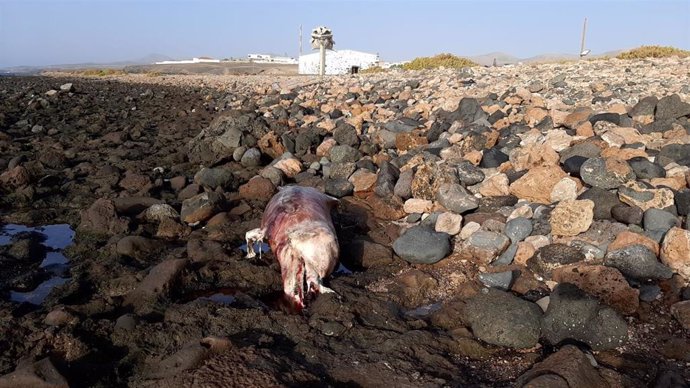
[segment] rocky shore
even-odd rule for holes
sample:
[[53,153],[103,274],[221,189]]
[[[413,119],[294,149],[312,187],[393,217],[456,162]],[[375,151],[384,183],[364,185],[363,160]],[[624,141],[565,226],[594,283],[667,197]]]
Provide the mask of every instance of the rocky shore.
[[[667,387],[684,386],[690,379],[690,76],[690,59],[673,58],[635,61],[608,60],[485,68],[384,73],[326,78],[287,76],[160,76],[132,75],[86,78],[62,74],[0,78],[0,333],[0,387],[183,386],[286,386]],[[341,199],[335,222],[341,247],[341,267],[328,283],[338,293],[319,296],[299,315],[280,304],[281,276],[272,253],[245,260],[243,233],[259,225],[265,203],[288,183],[314,187]]]

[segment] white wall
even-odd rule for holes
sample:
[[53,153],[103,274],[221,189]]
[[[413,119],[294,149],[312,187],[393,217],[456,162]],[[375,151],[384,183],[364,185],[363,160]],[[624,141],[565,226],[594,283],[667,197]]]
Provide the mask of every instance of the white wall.
[[[326,50],[326,74],[330,75],[345,74],[349,73],[352,66],[359,66],[360,70],[375,66],[378,62],[378,55],[350,50],[342,50],[338,51]],[[320,59],[319,52],[317,51],[313,53],[301,56],[299,57],[299,74],[319,74]]]

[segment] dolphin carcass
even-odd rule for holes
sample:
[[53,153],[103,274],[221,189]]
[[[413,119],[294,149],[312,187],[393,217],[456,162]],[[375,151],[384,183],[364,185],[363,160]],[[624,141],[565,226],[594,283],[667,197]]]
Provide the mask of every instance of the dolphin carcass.
[[338,261],[339,253],[339,245],[331,217],[331,209],[337,205],[338,200],[309,187],[287,186],[274,195],[267,205],[259,228],[248,231],[245,236],[247,243],[247,257],[255,257],[254,243],[267,239],[271,249],[276,256],[281,268],[284,294],[299,308],[305,307],[305,295],[334,292],[324,285],[324,279],[332,273]]

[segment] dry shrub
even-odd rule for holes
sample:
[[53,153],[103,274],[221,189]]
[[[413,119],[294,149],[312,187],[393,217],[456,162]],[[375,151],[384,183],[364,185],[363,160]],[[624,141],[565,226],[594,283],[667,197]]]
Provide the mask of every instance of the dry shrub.
[[404,70],[415,70],[432,69],[441,67],[450,68],[461,68],[478,66],[478,64],[470,60],[450,54],[444,53],[431,57],[418,57],[402,66]]
[[676,56],[683,58],[690,56],[690,51],[688,51],[669,46],[642,46],[622,53],[617,56],[618,59],[633,59],[656,58],[664,58]]

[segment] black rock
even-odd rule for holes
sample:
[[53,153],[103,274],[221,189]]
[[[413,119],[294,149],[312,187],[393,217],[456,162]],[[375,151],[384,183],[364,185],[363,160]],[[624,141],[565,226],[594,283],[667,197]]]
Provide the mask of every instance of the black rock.
[[532,220],[533,228],[531,235],[547,235],[551,233],[551,228],[550,217],[552,210],[551,208],[539,207],[534,213]]
[[439,233],[428,227],[419,225],[409,229],[393,243],[393,248],[396,254],[405,260],[411,263],[426,264],[432,264],[437,262],[450,253],[451,249],[449,235],[445,233]]
[[447,183],[440,186],[436,194],[436,200],[447,209],[456,213],[461,214],[467,211],[472,210],[477,208],[479,204],[479,200],[459,184]]
[[563,163],[563,167],[564,171],[570,174],[575,176],[579,176],[581,167],[584,162],[588,160],[588,158],[580,155],[576,155],[566,159]]
[[343,112],[342,111],[338,109],[334,109],[329,115],[329,116],[331,119],[335,119],[339,118],[343,116]]
[[499,149],[495,147],[485,151],[480,163],[479,166],[483,168],[492,168],[499,167],[503,163],[508,161],[509,159],[508,155],[499,150]]
[[532,271],[548,278],[550,278],[553,269],[562,265],[574,263],[585,260],[585,255],[576,248],[560,243],[556,243],[554,244],[550,244],[540,248],[527,262],[527,267]]
[[690,166],[690,144],[670,144],[663,147],[660,151],[655,160],[655,161],[663,166],[665,166],[670,163],[674,162],[680,165],[686,166]]
[[614,113],[599,113],[601,114],[597,114],[590,116],[589,120],[592,125],[594,125],[599,121],[604,121],[612,123],[616,125],[619,125],[621,120],[620,114]]
[[509,180],[509,184],[513,183],[525,175],[530,171],[526,169],[527,170],[516,171],[512,169],[509,170],[505,172],[505,173]]
[[630,165],[638,179],[643,179],[662,178],[666,176],[666,171],[661,165],[651,162],[645,157],[635,157],[628,160],[628,164]]
[[400,119],[402,120],[395,120],[388,122],[383,125],[383,128],[394,133],[401,133],[410,132],[420,126],[418,122],[411,122],[407,121]]
[[339,198],[353,194],[354,187],[352,183],[345,179],[340,178],[338,179],[327,179],[325,182],[325,192],[330,195]]
[[584,142],[576,144],[564,150],[559,153],[560,157],[560,162],[563,162],[568,159],[574,156],[581,156],[587,158],[598,158],[601,154],[601,148],[597,145],[590,141],[584,141]]
[[620,204],[611,208],[611,216],[617,221],[630,225],[641,225],[643,218],[643,213],[642,209],[636,206],[629,206],[625,204]]
[[493,125],[494,124],[498,121],[506,117],[507,117],[505,113],[504,112],[500,110],[497,110],[489,116],[487,120]]
[[358,161],[360,157],[360,154],[358,150],[350,146],[346,145],[338,145],[331,148],[330,153],[330,158],[331,162],[336,163],[345,163],[349,162],[354,163]]
[[663,210],[654,208],[650,208],[644,212],[643,221],[644,229],[647,231],[658,231],[665,233],[673,227],[676,226],[680,226],[680,220],[673,214]]
[[295,140],[295,155],[300,156],[304,155],[310,151],[312,147],[318,146],[320,139],[318,132],[314,129],[309,128],[301,131],[297,136]]
[[368,159],[359,159],[355,164],[355,166],[359,169],[366,169],[372,172],[376,173],[378,169],[376,165],[372,160]]
[[458,177],[461,183],[468,186],[474,185],[479,183],[483,181],[486,175],[478,168],[471,163],[467,161],[463,161],[457,164],[457,169]]
[[661,120],[657,120],[650,123],[642,126],[638,129],[641,134],[649,134],[654,133],[665,132],[673,129],[673,125],[675,121],[674,119],[665,119]]
[[464,311],[464,318],[470,325],[474,334],[481,340],[494,345],[517,348],[530,348],[536,345],[539,338],[542,314],[541,309],[534,303],[518,298],[510,293],[494,289],[487,289],[468,299]]
[[591,186],[606,189],[614,189],[628,181],[636,179],[633,169],[629,169],[624,175],[617,171],[611,171],[608,169],[607,160],[603,158],[590,158],[581,166],[580,175],[583,181]]
[[679,215],[684,216],[688,216],[690,213],[690,190],[684,190],[675,192],[674,198],[676,207]]
[[477,210],[479,212],[490,213],[494,213],[498,212],[500,208],[507,207],[512,207],[518,202],[518,198],[509,194],[508,196],[483,197],[479,199],[479,206]]
[[478,120],[487,118],[488,116],[481,107],[478,101],[474,98],[465,97],[461,100],[457,109],[453,112],[439,111],[438,118],[442,121],[452,123],[456,121],[459,121],[466,125],[468,125]]
[[404,200],[409,199],[412,195],[411,185],[414,178],[414,172],[411,168],[400,173],[398,180],[394,188],[394,194]]
[[543,318],[542,329],[542,335],[551,345],[556,345],[566,340],[577,340],[585,343],[595,350],[613,349],[624,344],[627,338],[627,325],[625,320],[611,308],[601,304],[596,298],[590,296],[573,284],[567,283],[561,283],[556,286],[550,296],[549,306]]
[[359,138],[357,134],[356,130],[353,126],[346,123],[341,123],[335,128],[333,132],[333,136],[337,143],[341,145],[356,146],[359,144]]
[[654,117],[655,112],[658,101],[657,97],[653,96],[642,98],[629,112],[630,117],[647,116]]
[[239,183],[234,176],[230,169],[224,168],[203,168],[194,176],[194,182],[201,186],[214,190],[219,187],[226,190],[230,190],[237,189]]
[[286,133],[284,133],[281,137],[281,141],[284,146],[285,146],[287,151],[293,154],[295,153],[295,142],[294,138],[290,135]]
[[447,123],[443,123],[436,121],[432,124],[432,125],[428,132],[426,136],[429,143],[431,143],[439,139],[440,135],[447,130],[450,126],[451,125]]
[[668,267],[659,262],[655,253],[645,246],[641,245],[631,245],[626,247],[613,251],[607,253],[604,262],[605,265],[617,268],[623,275],[637,280],[658,279],[668,279],[673,275],[673,271]]
[[378,196],[383,197],[389,197],[394,195],[394,189],[400,174],[399,170],[397,168],[387,161],[381,163],[377,176],[377,179],[375,185],[374,191]]
[[683,102],[678,94],[672,94],[674,95],[667,96],[660,99],[656,106],[655,120],[674,119],[686,116],[690,116],[690,104]]
[[615,206],[622,205],[616,193],[596,187],[593,187],[588,189],[577,198],[581,200],[588,199],[594,201],[594,218],[600,220],[612,218],[612,210]]

